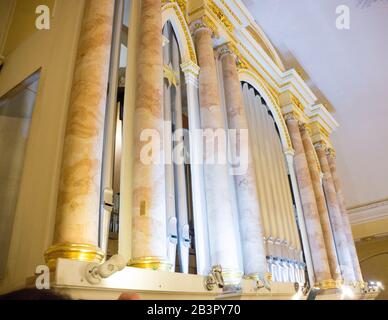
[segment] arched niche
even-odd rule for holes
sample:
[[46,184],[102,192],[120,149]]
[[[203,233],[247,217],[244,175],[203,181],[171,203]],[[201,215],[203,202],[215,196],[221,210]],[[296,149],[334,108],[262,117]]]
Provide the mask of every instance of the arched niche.
[[197,64],[197,59],[192,38],[191,37],[189,28],[186,22],[183,14],[179,6],[175,3],[168,3],[163,6],[162,11],[162,21],[163,27],[167,21],[171,21],[170,22],[173,28],[178,41],[180,50],[182,63],[190,61]]
[[279,130],[281,140],[284,151],[293,150],[292,144],[290,138],[286,124],[281,111],[274,98],[268,90],[266,86],[258,76],[251,71],[244,69],[239,69],[239,75],[240,81],[246,82],[253,86],[260,94],[265,101],[268,107],[272,113]]

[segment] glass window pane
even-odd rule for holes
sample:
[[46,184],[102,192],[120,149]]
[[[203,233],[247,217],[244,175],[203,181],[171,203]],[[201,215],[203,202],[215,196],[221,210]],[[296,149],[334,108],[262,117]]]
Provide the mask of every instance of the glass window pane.
[[4,277],[13,226],[14,219],[18,197],[20,182],[23,168],[25,151],[28,138],[30,125],[39,81],[38,75],[34,75],[1,98],[0,99],[0,205],[0,279]]

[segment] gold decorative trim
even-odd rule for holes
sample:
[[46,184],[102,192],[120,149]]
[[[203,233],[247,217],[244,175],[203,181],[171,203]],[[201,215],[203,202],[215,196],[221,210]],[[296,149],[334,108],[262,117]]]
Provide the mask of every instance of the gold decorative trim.
[[368,287],[368,283],[363,281],[359,281],[355,283],[356,288],[363,289],[367,288]]
[[172,272],[172,267],[173,267],[172,263],[168,260],[164,258],[155,256],[150,256],[146,257],[142,257],[131,260],[128,264],[128,266],[138,268],[146,269],[163,271],[167,271]]
[[313,136],[320,135],[325,141],[329,142],[329,132],[323,127],[319,121],[312,121],[314,122],[310,122],[308,125],[312,131],[313,132]]
[[233,269],[222,269],[222,274],[224,281],[225,285],[236,285],[240,284],[244,274],[243,273],[242,271]]
[[165,64],[163,66],[163,74],[164,78],[166,78],[169,84],[169,86],[170,88],[172,84],[175,88],[179,85],[179,79],[178,81],[179,73],[174,71],[172,67],[171,62],[169,65]]
[[[246,275],[242,278],[249,280],[259,280],[261,278],[260,274],[256,273],[254,274]],[[267,271],[264,275],[264,279],[270,282],[273,280],[272,274],[268,272]]]
[[186,15],[187,7],[187,0],[162,0],[162,5],[168,3],[177,3],[180,9],[184,15]]
[[241,21],[237,16],[230,8],[226,3],[226,1],[222,0],[221,0],[222,5],[224,6],[231,16],[235,19],[237,23],[241,25],[242,23]]
[[182,62],[181,67],[180,65],[182,71],[185,75],[187,73],[192,75],[196,78],[198,78],[200,69],[198,65],[191,61],[187,61],[183,63]]
[[86,244],[68,243],[60,243],[52,246],[45,252],[44,257],[47,264],[51,270],[55,270],[57,259],[61,258],[81,261],[94,262],[102,262],[105,255],[103,251],[99,248],[93,245]]
[[215,4],[213,0],[208,0],[207,3],[208,8],[211,10],[218,19],[229,31],[229,32],[233,32],[233,25],[230,21],[224,14],[222,10]]
[[201,11],[204,10],[204,6],[202,6],[194,10],[189,13],[189,16],[192,16]]
[[183,14],[186,16],[187,8],[187,0],[176,0],[176,1],[180,8]]
[[210,16],[215,20],[218,20],[227,30],[233,39],[232,33],[234,29],[233,25],[230,21],[224,14],[222,10],[217,6],[213,0],[208,0],[205,4],[189,13],[190,18],[191,17],[202,11],[204,14],[193,20],[202,20],[213,32],[215,37],[219,37],[217,27],[213,21],[211,21]]
[[304,112],[304,108],[302,104],[299,100],[300,99],[296,98],[292,93],[291,98],[291,100],[294,105],[300,110],[303,112]]
[[341,287],[342,283],[343,282],[339,282],[332,279],[328,279],[330,280],[324,280],[315,284],[315,287],[317,287],[322,290],[337,289]]
[[184,33],[186,42],[188,48],[189,54],[191,61],[192,61],[197,64],[197,59],[192,40],[189,27],[187,23],[185,11],[183,11],[182,6],[178,3],[182,1],[175,2],[177,1],[172,0],[170,1],[166,0],[162,2],[167,4],[163,5],[162,12],[171,8],[174,10],[177,17]]
[[[246,60],[249,67],[267,84],[274,97],[276,97],[281,90],[282,89],[287,86],[292,86],[290,87],[294,88],[298,93],[299,91],[292,82],[288,82],[283,84],[278,83],[276,80],[266,69],[255,57],[251,52],[243,43],[239,43],[242,48],[249,57],[258,65],[262,67],[262,71],[274,84],[277,88],[277,90],[274,89],[272,85],[270,85],[268,81],[259,73],[253,65]],[[272,62],[273,60],[269,57]]]

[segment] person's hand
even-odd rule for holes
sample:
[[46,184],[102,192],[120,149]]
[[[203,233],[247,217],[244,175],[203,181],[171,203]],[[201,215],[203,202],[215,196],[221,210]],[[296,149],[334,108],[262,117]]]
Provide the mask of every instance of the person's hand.
[[126,292],[122,293],[119,297],[118,300],[141,300],[141,298],[137,293]]

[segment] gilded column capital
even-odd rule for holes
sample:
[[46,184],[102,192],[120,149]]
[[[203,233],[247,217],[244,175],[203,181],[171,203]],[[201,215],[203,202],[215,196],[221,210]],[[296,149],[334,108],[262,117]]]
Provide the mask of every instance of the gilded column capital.
[[331,158],[336,159],[336,153],[334,149],[332,148],[327,148],[326,151],[326,155]]
[[306,132],[309,135],[311,135],[311,131],[309,127],[306,125],[307,124],[300,121],[299,122],[299,127],[300,131],[302,134]]
[[185,80],[186,84],[192,84],[196,87],[198,87],[198,79],[200,68],[198,65],[191,61],[186,61],[180,65],[181,69],[185,76]]
[[218,59],[222,59],[224,56],[229,55],[231,55],[235,60],[237,64],[237,57],[233,50],[232,49],[229,43],[226,43],[216,48],[216,55]]
[[289,149],[284,150],[284,155],[287,156],[292,156],[292,158],[295,154],[295,150],[291,148],[287,148]]
[[288,113],[284,115],[284,120],[287,121],[298,121],[297,116],[296,117],[295,113],[291,112]]
[[234,58],[236,65],[238,69],[246,69],[248,68],[247,64],[245,60],[242,56],[235,44],[232,42],[228,42],[223,44],[216,48],[216,55],[218,59],[222,59],[225,55],[230,55]]
[[322,141],[315,142],[314,145],[315,149],[322,149],[326,151],[327,147],[326,143],[324,142],[326,141],[320,140]]
[[216,25],[211,21],[209,17],[205,16],[203,16],[203,17],[190,23],[189,27],[192,34],[195,38],[196,33],[200,31],[206,31],[210,33],[211,37],[218,37],[218,34]]

